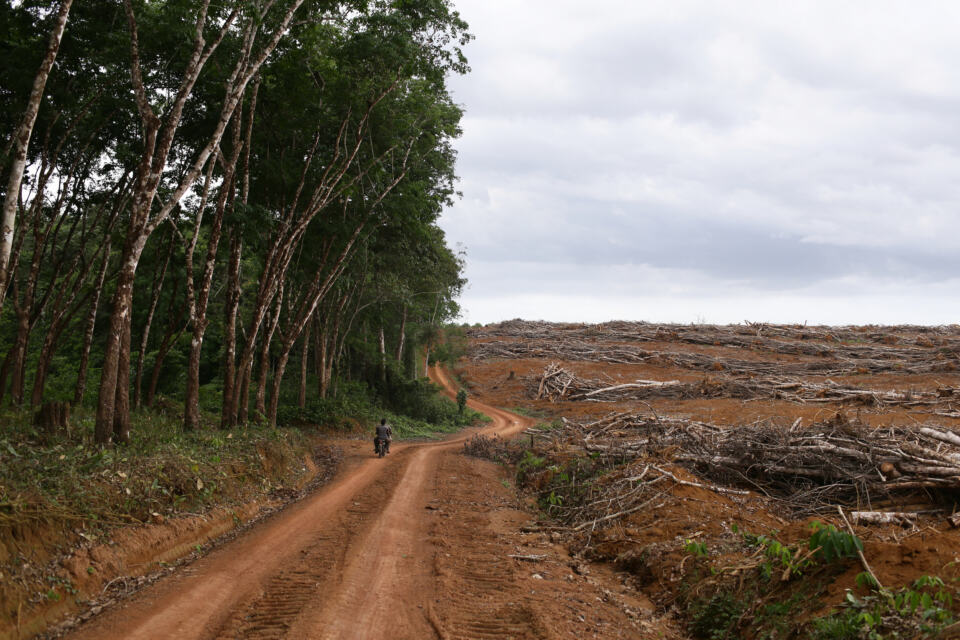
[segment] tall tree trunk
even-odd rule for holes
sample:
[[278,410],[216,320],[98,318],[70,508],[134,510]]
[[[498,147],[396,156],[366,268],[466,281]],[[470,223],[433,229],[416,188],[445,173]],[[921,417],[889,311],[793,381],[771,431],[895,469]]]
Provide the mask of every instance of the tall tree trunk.
[[237,378],[236,362],[237,316],[239,308],[241,291],[240,280],[240,266],[242,254],[242,239],[240,230],[236,229],[232,234],[230,259],[228,269],[228,288],[225,309],[225,326],[224,375],[221,423],[221,428],[230,428],[236,425],[234,409],[237,404],[236,376]]
[[304,409],[306,404],[309,347],[311,334],[312,322],[307,323],[302,340],[300,387],[298,398],[298,405],[300,409]]
[[[125,396],[129,390],[129,362],[122,364],[121,359],[129,356],[129,326],[131,317],[134,285],[136,269],[146,239],[144,235],[129,236],[121,256],[121,267],[118,277],[116,290],[114,294],[102,369],[95,428],[95,443],[106,444],[110,442],[115,431],[115,425],[119,424],[122,431],[124,423],[129,424],[129,417],[114,421],[118,397]],[[120,386],[124,379],[121,368],[126,369],[127,386]],[[120,402],[120,409],[128,408],[128,400]]]
[[[199,234],[204,204],[198,209],[195,233],[188,251],[188,299],[191,317],[192,337],[188,365],[184,405],[184,430],[196,430],[199,426],[199,373],[204,336],[209,323],[207,310],[226,208],[234,202],[234,180],[237,164],[243,149],[241,144],[242,122],[242,106],[235,114],[233,121],[232,152],[230,158],[225,161],[224,174],[217,198],[214,217],[209,227],[206,257],[199,287],[193,296],[193,254]],[[260,80],[254,83],[251,99],[251,120],[256,106],[256,97]]]
[[149,309],[144,328],[141,337],[138,355],[134,388],[134,407],[138,409],[141,407],[142,386],[142,378],[151,327],[155,312],[160,296],[174,246],[175,234],[171,233],[166,255],[161,267],[159,260],[154,271],[153,284]]
[[[271,318],[268,330],[264,337],[260,357],[260,362],[258,382],[255,400],[255,407],[259,414],[265,416],[267,415],[266,406],[266,388],[270,365],[270,348],[273,337],[279,324],[283,300],[283,288],[282,286],[277,296],[275,309]],[[274,378],[277,379],[276,372]]]
[[379,364],[380,380],[385,387],[387,381],[386,366],[386,348],[385,333],[381,316],[380,321],[378,341],[379,345],[379,352],[380,360]]
[[[120,275],[112,309],[99,395],[95,432],[96,442],[103,444],[108,442],[115,422],[116,398],[128,392],[128,387],[118,387],[119,360],[130,352],[122,347],[132,311],[132,288],[140,255],[149,236],[167,218],[199,177],[219,145],[227,126],[249,83],[286,33],[293,16],[305,0],[295,0],[283,9],[284,14],[275,24],[275,29],[260,51],[253,55],[251,49],[265,15],[258,15],[241,28],[233,24],[240,11],[238,4],[223,22],[213,41],[207,43],[204,35],[210,1],[204,0],[196,11],[194,45],[174,98],[161,121],[150,104],[140,63],[138,29],[132,0],[123,0],[130,35],[131,84],[141,123],[143,145],[136,175],[130,222],[122,258]],[[153,206],[182,117],[184,108],[203,68],[228,32],[239,28],[244,35],[242,49],[235,58],[236,64],[226,83],[226,93],[217,124],[201,150],[156,212]],[[129,403],[121,401],[119,409],[123,410]],[[120,418],[119,423],[130,422],[127,416]]]
[[82,403],[86,388],[86,379],[98,308],[111,253],[110,239],[108,237],[104,252],[104,256],[94,289],[90,306],[85,323],[84,335],[77,381],[74,396],[74,405],[79,407]]
[[12,377],[10,391],[11,403],[18,406],[22,403],[23,397],[27,347],[30,331],[30,309],[17,304],[15,309],[17,332],[13,348]]
[[166,312],[167,323],[165,332],[157,352],[147,391],[145,404],[148,408],[153,405],[164,361],[166,357],[186,328],[183,319],[186,310],[178,298],[180,280],[176,278]]
[[36,289],[39,281],[41,263],[43,259],[46,242],[49,237],[49,226],[46,231],[42,231],[35,225],[34,233],[35,245],[22,299],[19,299],[18,285],[15,281],[13,287],[15,292],[14,309],[17,320],[17,331],[14,346],[14,358],[12,363],[11,402],[16,405],[22,404],[25,384],[27,349],[32,328],[31,313],[34,305]]
[[285,348],[281,353],[276,365],[272,382],[268,419],[271,426],[276,428],[279,402],[280,388],[287,364],[289,360],[290,350]]
[[313,323],[316,327],[312,330],[314,346],[314,373],[319,379],[322,368],[321,358],[320,354],[321,350],[322,327],[320,319],[320,310],[314,316]]
[[44,339],[39,357],[32,390],[31,401],[31,407],[35,408],[41,405],[48,373],[58,340],[73,314],[67,316],[54,319]]
[[62,0],[48,43],[47,50],[36,75],[26,109],[14,137],[15,143],[15,152],[8,179],[2,214],[0,241],[0,310],[2,308],[8,284],[10,279],[8,270],[13,241],[16,213],[30,140],[44,91],[46,82],[57,55],[73,0]]
[[398,344],[396,352],[396,359],[398,363],[402,363],[403,354],[405,342],[407,315],[408,308],[405,303],[402,308],[401,321],[399,331]]
[[317,337],[317,347],[315,350],[315,358],[317,362],[318,374],[318,394],[320,398],[326,398],[328,393],[329,386],[328,371],[327,365],[330,351],[328,347],[330,339],[330,318],[332,314],[329,314],[325,317],[323,325],[324,329],[322,337],[318,326]]
[[[225,329],[224,378],[221,414],[221,428],[229,428],[235,426],[236,422],[238,400],[236,358],[237,318],[242,290],[240,279],[242,248],[242,229],[237,227],[231,231],[231,250],[228,269],[228,289],[225,310]],[[260,81],[259,76],[256,82],[245,132],[241,202],[245,207],[248,202],[250,186],[250,157],[253,123],[256,110],[256,97]]]
[[251,359],[244,366],[242,362],[239,372],[239,383],[237,400],[238,406],[237,419],[239,424],[246,424],[248,420],[249,402],[249,390],[252,373],[253,360]]
[[125,444],[130,441],[130,407],[129,403],[130,367],[131,323],[127,322],[123,328],[121,337],[117,373],[116,394],[113,424],[113,442]]

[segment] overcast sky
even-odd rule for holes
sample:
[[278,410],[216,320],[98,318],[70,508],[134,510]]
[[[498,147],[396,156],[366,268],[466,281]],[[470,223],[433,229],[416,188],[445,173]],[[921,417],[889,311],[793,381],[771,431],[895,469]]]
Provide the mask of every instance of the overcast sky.
[[452,82],[455,99],[465,107],[464,135],[457,143],[463,198],[440,219],[451,243],[464,245],[470,284],[461,299],[466,322],[489,322],[513,318],[577,321],[634,320],[719,323],[757,321],[841,324],[960,323],[960,37],[960,2],[678,1],[454,0],[477,39],[466,48],[473,72]]

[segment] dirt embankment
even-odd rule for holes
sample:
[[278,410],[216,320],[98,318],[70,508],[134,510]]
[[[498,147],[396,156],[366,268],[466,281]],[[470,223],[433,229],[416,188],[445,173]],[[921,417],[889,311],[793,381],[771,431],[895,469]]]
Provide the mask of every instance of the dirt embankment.
[[290,465],[285,489],[272,491],[269,495],[214,508],[202,514],[188,514],[168,518],[156,512],[147,524],[92,531],[57,518],[16,524],[8,529],[0,547],[6,560],[17,564],[0,589],[4,606],[0,626],[0,639],[31,637],[41,632],[55,635],[97,614],[131,593],[187,564],[267,517],[331,477],[335,471],[338,454],[335,449],[324,447],[317,450],[318,458],[305,454],[301,465]]

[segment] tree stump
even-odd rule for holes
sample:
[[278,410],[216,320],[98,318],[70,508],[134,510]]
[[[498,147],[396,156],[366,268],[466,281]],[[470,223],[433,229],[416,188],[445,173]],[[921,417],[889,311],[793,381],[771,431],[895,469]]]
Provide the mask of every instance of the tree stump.
[[67,402],[45,402],[34,415],[33,421],[33,425],[40,433],[45,440],[52,443],[60,436],[66,435],[69,429],[69,422],[70,404]]

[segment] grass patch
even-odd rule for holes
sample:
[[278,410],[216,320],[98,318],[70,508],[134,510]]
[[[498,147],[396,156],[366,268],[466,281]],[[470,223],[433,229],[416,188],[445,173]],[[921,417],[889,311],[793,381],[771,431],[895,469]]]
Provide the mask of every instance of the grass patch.
[[546,411],[538,409],[534,409],[518,406],[508,410],[520,415],[536,419],[544,419],[548,417],[548,415]]
[[231,431],[181,432],[179,419],[146,411],[132,414],[132,441],[124,446],[102,448],[93,443],[94,413],[81,411],[73,416],[71,431],[49,444],[31,427],[28,413],[8,410],[0,415],[0,528],[27,524],[34,520],[59,519],[88,526],[126,524],[148,521],[153,513],[170,514],[179,511],[200,512],[212,505],[245,499],[258,492],[272,491],[299,475],[303,469],[303,457],[311,448],[306,436],[298,430],[251,426]]

